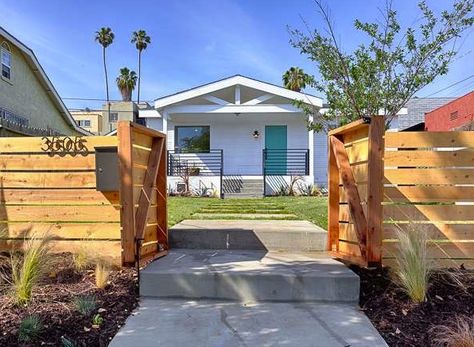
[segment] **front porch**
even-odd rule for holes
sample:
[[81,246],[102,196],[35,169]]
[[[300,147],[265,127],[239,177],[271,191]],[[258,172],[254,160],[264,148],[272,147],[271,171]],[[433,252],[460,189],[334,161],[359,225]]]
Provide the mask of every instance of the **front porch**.
[[[296,188],[301,190],[313,182],[310,172],[310,149],[263,149],[260,156],[261,174],[247,175],[235,174],[226,170],[224,165],[225,159],[225,149],[212,149],[207,152],[194,152],[175,150],[167,150],[167,161],[169,189],[175,189],[177,193],[183,192],[183,189],[198,191],[203,195],[209,194],[206,189],[222,197],[254,197],[276,195],[283,189],[287,189],[298,176],[298,184]],[[233,161],[236,166],[243,165],[246,159],[244,155],[227,161]],[[237,163],[242,160],[242,164]]]

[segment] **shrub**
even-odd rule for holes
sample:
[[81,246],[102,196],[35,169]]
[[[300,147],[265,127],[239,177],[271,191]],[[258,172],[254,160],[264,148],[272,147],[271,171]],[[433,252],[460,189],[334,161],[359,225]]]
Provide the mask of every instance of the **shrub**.
[[42,324],[40,318],[35,315],[31,315],[24,318],[21,322],[19,327],[18,336],[18,341],[28,343],[35,340],[39,334],[42,328]]
[[434,327],[431,331],[435,333],[434,342],[435,346],[460,347],[474,347],[474,319],[466,317],[457,317],[456,322],[448,326],[443,325]]
[[107,285],[108,279],[110,274],[110,270],[108,265],[105,262],[101,261],[96,264],[95,271],[95,283],[97,288],[104,289]]
[[94,311],[97,306],[96,299],[94,296],[90,296],[86,295],[87,296],[81,296],[74,299],[74,305],[78,312],[85,316],[89,315]]
[[68,339],[63,336],[61,338],[61,343],[63,347],[75,347],[75,346],[74,342]]
[[[73,263],[74,267],[77,271],[81,271],[85,269],[90,264],[89,257],[89,253],[84,245],[80,245],[75,251],[73,255]],[[83,241],[86,242],[86,240]]]
[[99,315],[101,314],[97,314],[93,316],[92,321],[92,326],[96,328],[100,327],[103,323],[103,318]]
[[38,282],[40,278],[46,269],[46,265],[48,262],[49,244],[52,239],[45,234],[33,235],[30,239],[25,241],[24,250],[23,254],[19,255],[18,253],[12,255],[11,262],[12,273],[11,275],[14,301],[18,304],[25,304],[30,301],[33,288]]
[[423,226],[410,223],[405,231],[397,225],[396,235],[399,243],[397,253],[395,254],[396,266],[394,270],[396,281],[406,293],[414,302],[419,303],[425,300],[433,268],[433,264],[428,257],[428,235]]

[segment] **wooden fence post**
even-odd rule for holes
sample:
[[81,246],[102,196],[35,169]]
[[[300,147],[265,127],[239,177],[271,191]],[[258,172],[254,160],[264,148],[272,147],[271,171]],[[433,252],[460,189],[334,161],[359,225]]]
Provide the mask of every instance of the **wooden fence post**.
[[367,260],[368,266],[380,266],[382,261],[383,217],[383,190],[384,168],[383,156],[384,154],[384,143],[385,121],[384,116],[372,116],[370,124],[368,138],[368,172],[367,211]]
[[329,135],[328,138],[328,228],[327,251],[338,252],[339,228],[339,172],[335,156],[332,148],[331,135]]
[[134,215],[133,192],[132,156],[132,148],[131,123],[127,121],[120,121],[117,128],[118,144],[119,169],[120,177],[120,197],[121,211],[120,215],[121,231],[122,255],[122,265],[130,265],[135,263],[135,230]]
[[156,183],[157,191],[157,208],[158,238],[158,243],[164,246],[166,251],[168,248],[168,235],[167,212],[167,153],[166,138],[163,138],[164,144],[162,148],[160,164]]

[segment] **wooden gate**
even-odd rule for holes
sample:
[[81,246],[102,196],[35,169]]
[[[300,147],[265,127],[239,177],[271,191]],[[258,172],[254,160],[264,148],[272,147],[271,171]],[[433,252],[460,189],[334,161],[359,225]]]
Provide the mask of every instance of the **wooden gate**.
[[377,265],[381,263],[382,209],[382,193],[383,163],[382,159],[383,145],[384,121],[383,117],[377,116],[367,120],[360,120],[336,129],[329,132],[328,143],[329,152],[328,179],[329,200],[328,211],[328,250],[332,252],[334,256],[363,266]]
[[384,132],[384,118],[376,115],[369,121],[360,120],[329,132],[329,183],[328,248],[335,257],[364,266],[374,266],[391,263],[397,250],[396,230],[404,230],[410,228],[416,231],[426,231],[430,239],[428,254],[439,266],[463,264],[468,267],[474,265],[474,132]]
[[[22,247],[24,239],[37,232],[48,232],[53,238],[53,250],[75,252],[79,247],[86,247],[92,254],[108,258],[112,261],[124,265],[133,265],[137,259],[148,259],[165,254],[167,247],[166,194],[166,156],[165,135],[134,123],[118,122],[118,136],[44,137],[0,138],[0,251]],[[116,170],[120,170],[118,191],[97,191],[96,170],[96,153],[101,147],[117,148],[118,156]],[[141,250],[138,254],[137,244]]]

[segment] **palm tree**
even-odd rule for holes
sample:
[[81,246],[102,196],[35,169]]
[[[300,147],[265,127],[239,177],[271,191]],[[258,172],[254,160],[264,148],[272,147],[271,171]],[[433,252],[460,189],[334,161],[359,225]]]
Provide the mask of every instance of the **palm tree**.
[[106,61],[106,48],[113,43],[114,38],[114,34],[111,29],[112,28],[106,27],[101,27],[96,33],[95,40],[102,46],[103,64],[105,76],[106,93],[106,97],[108,108],[108,116],[110,119],[110,107],[109,94],[108,79]]
[[142,51],[146,49],[147,45],[151,43],[151,39],[144,30],[141,30],[133,32],[132,36],[131,43],[135,43],[136,48],[138,51],[138,82],[137,99],[137,103],[141,102],[140,101],[140,90],[141,68],[141,55]]
[[284,73],[282,77],[283,83],[286,88],[295,91],[299,92],[306,87],[306,86],[310,81],[310,76],[304,72],[302,68],[296,67],[292,67]]
[[130,70],[126,67],[120,68],[120,74],[116,79],[116,83],[122,96],[122,101],[131,101],[132,92],[135,88],[137,81],[137,76],[134,70]]

